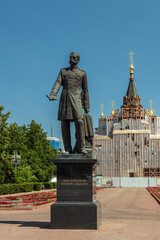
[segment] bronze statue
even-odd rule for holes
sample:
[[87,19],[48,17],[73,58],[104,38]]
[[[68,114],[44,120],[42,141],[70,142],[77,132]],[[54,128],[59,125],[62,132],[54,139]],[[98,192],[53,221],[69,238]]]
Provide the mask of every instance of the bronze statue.
[[68,153],[73,153],[71,144],[70,127],[70,122],[74,121],[76,130],[76,147],[74,148],[74,152],[81,153],[87,153],[85,146],[85,133],[83,117],[83,108],[86,115],[89,111],[89,97],[87,79],[86,72],[78,68],[78,64],[80,57],[78,53],[72,52],[70,55],[70,67],[61,69],[61,70],[51,92],[47,97],[51,100],[57,100],[57,93],[62,85],[63,88],[60,99],[59,105],[58,118],[61,122],[61,128],[65,151],[70,152]]

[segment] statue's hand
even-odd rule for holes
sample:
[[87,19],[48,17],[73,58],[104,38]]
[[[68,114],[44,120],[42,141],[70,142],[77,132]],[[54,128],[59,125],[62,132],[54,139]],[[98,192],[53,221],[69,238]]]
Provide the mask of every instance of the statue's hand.
[[50,101],[54,100],[58,100],[58,97],[55,95],[47,94],[46,96],[48,97]]
[[89,113],[90,110],[88,109],[84,109],[84,111],[86,114]]

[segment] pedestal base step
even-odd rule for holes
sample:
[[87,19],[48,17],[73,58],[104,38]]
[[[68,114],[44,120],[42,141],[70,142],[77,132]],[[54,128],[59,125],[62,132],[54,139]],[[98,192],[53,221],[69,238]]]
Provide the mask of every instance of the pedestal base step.
[[51,207],[51,228],[54,229],[96,229],[98,228],[100,224],[101,214],[101,204],[97,199],[96,201],[90,202],[61,202],[59,201],[54,203]]

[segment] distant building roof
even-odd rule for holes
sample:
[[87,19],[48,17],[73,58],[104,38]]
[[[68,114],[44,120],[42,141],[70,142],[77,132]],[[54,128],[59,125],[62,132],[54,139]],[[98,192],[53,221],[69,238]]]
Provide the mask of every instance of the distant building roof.
[[55,137],[47,137],[48,140],[61,141],[62,141],[62,140]]

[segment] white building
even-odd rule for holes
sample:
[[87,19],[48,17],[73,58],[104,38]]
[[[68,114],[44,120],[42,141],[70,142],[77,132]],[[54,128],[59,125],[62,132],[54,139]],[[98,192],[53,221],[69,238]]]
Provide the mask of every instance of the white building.
[[106,177],[156,177],[160,176],[160,117],[154,115],[152,108],[150,110],[144,109],[140,102],[141,98],[138,96],[135,85],[133,76],[133,72],[134,68],[131,59],[129,85],[126,94],[123,99],[123,104],[120,109],[112,110],[111,116],[104,117],[102,113],[99,119],[99,124],[96,130],[96,134],[93,141],[93,148],[96,155],[99,163],[98,170],[97,174]]

